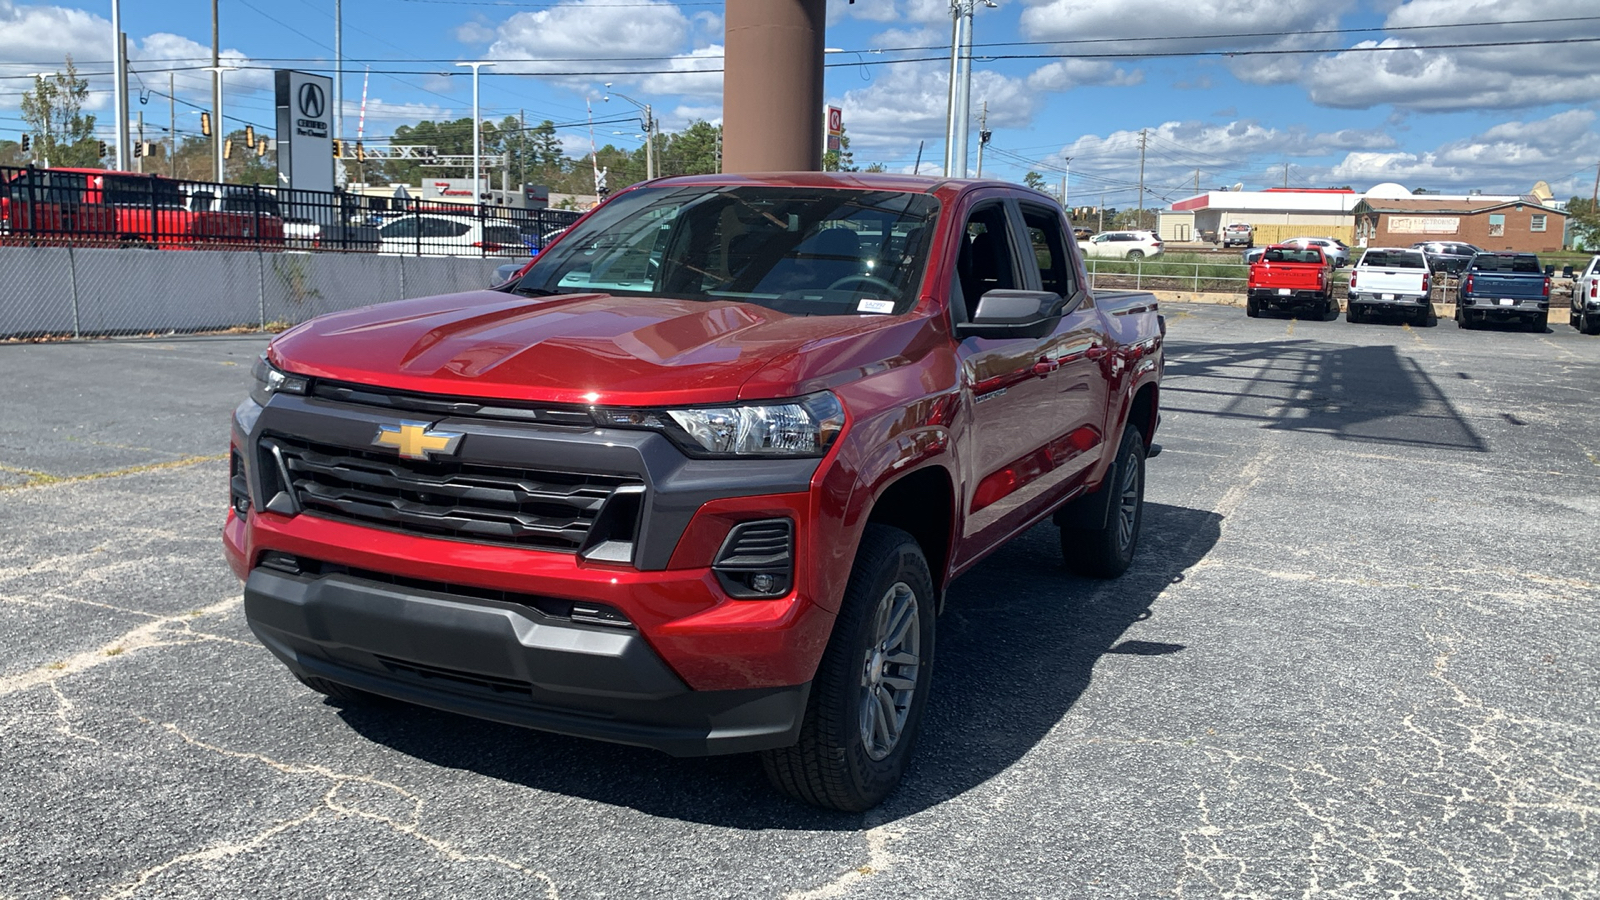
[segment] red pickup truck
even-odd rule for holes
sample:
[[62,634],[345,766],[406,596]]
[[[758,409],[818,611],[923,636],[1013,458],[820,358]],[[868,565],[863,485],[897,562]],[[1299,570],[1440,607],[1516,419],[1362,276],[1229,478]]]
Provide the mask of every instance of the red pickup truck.
[[0,184],[0,244],[35,246],[81,245],[94,240],[111,245],[111,234],[116,227],[116,210],[89,196],[88,177],[80,173],[29,167],[16,171]]
[[870,808],[896,786],[910,756],[929,690],[936,619],[947,585],[1009,539],[1053,516],[1067,563],[1080,573],[1113,578],[1131,564],[1142,518],[1145,456],[1156,429],[1165,329],[1150,294],[1091,291],[1062,208],[1047,195],[1010,184],[883,175],[805,173],[661,179],[615,194],[502,288],[387,304],[318,318],[276,337],[257,366],[257,387],[234,413],[225,555],[245,584],[245,614],[255,634],[309,688],[346,700],[376,694],[524,726],[696,755],[759,751],[775,786],[807,802],[848,811]]
[[[281,249],[284,244],[283,219],[275,213],[276,202],[271,195],[251,186],[224,186],[221,199],[212,195],[213,186],[197,187],[159,175],[81,168],[30,169],[17,179],[44,180],[57,185],[71,185],[81,209],[96,211],[93,217],[80,214],[63,233],[73,238],[72,243],[167,249]],[[26,192],[20,187],[9,192],[17,197]]]
[[1334,283],[1331,265],[1320,249],[1313,247],[1302,248],[1294,245],[1274,245],[1267,248],[1249,270],[1246,313],[1250,317],[1259,317],[1261,310],[1311,310],[1326,321],[1337,318],[1339,305],[1333,291]]

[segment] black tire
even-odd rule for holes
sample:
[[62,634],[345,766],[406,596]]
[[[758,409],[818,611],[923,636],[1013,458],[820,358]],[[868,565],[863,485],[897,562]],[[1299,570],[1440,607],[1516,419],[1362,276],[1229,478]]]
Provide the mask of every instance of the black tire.
[[1361,314],[1357,305],[1353,304],[1347,304],[1345,314],[1347,322],[1353,324],[1361,322]]
[[1336,321],[1340,313],[1340,308],[1337,299],[1331,295],[1326,299],[1322,317],[1324,321]]
[[1142,259],[1145,255],[1141,250],[1129,250],[1126,256],[1127,259],[1134,260]]
[[358,689],[317,677],[296,675],[297,680],[309,689],[335,700],[348,703],[364,702],[375,699],[374,695],[365,692]]
[[1600,314],[1596,314],[1592,315],[1585,313],[1580,315],[1579,326],[1580,333],[1586,335],[1595,335],[1600,334]]
[[1251,298],[1247,298],[1246,309],[1246,315],[1250,318],[1260,318],[1260,310],[1257,301]]
[[1106,523],[1097,529],[1061,528],[1060,541],[1064,561],[1070,570],[1084,576],[1109,579],[1122,575],[1130,566],[1137,548],[1143,508],[1145,449],[1142,434],[1132,426],[1125,428],[1116,459],[1102,489],[1114,491]]
[[1475,326],[1470,313],[1466,312],[1458,305],[1456,313],[1456,321],[1459,328],[1465,330],[1472,330]]
[[1524,323],[1524,329],[1530,332],[1542,334],[1548,332],[1548,313],[1537,317],[1530,317]]
[[1418,310],[1413,320],[1413,324],[1419,327],[1429,327],[1437,323],[1436,316],[1432,308],[1431,304],[1425,304],[1424,307]]
[[[797,744],[763,752],[762,758],[767,777],[778,790],[805,803],[846,812],[860,812],[876,806],[898,786],[913,751],[931,680],[934,642],[935,601],[933,584],[924,554],[914,538],[903,530],[873,523],[864,532],[832,636],[814,678]],[[895,663],[878,637],[885,619],[884,604],[898,608],[906,599],[901,590],[909,590],[915,619],[899,628],[907,641],[915,628],[914,673],[907,679],[905,662]],[[888,723],[890,719],[900,720],[899,733],[885,744],[868,738],[866,733],[872,722]],[[886,716],[875,717],[868,696],[878,696],[891,707]],[[889,696],[906,684],[912,685],[901,715],[900,698]]]

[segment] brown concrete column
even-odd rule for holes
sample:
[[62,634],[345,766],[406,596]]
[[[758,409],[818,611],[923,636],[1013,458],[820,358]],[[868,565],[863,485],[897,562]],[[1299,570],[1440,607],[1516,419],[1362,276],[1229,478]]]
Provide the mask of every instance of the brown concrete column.
[[823,88],[826,0],[727,0],[725,8],[725,37],[723,131],[724,172],[821,170],[823,123]]

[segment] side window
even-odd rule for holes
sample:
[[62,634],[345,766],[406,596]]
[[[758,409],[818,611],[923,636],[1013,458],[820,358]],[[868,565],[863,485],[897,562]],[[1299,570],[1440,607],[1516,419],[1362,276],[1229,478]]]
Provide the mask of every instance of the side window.
[[1070,298],[1076,291],[1076,279],[1067,254],[1059,216],[1048,209],[1024,205],[1021,209],[1033,253],[1033,258],[1037,264],[1042,289],[1055,293],[1064,298]]
[[414,216],[409,216],[386,223],[379,230],[380,237],[393,239],[404,238],[415,238],[418,234],[418,219]]
[[1505,232],[1505,218],[1504,214],[1490,214],[1489,219],[1489,236],[1503,236]]
[[[976,310],[981,296],[992,289],[1016,289],[1018,282],[1010,248],[1008,222],[1005,209],[1000,203],[991,203],[973,212],[967,221],[957,259],[956,274],[966,319]],[[955,311],[960,318],[964,311]]]

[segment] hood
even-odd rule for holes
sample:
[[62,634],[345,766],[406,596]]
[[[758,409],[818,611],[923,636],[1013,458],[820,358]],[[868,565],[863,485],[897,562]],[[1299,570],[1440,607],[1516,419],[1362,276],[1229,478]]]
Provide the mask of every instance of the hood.
[[[631,406],[689,405],[794,396],[824,387],[883,360],[884,349],[870,338],[904,319],[867,316],[792,316],[748,304],[586,294],[531,298],[489,290],[383,304],[320,317],[283,334],[272,344],[268,355],[281,369],[312,376],[415,392],[567,404]],[[754,379],[755,394],[742,390]]]

